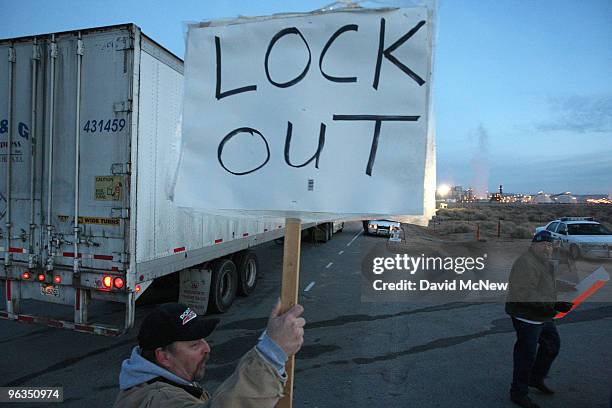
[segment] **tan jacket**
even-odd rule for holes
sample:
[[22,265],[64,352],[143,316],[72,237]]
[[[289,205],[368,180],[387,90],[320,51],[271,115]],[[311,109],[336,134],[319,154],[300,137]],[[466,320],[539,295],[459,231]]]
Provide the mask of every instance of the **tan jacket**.
[[115,408],[157,408],[170,407],[183,408],[196,407],[200,408],[251,407],[274,407],[283,394],[285,379],[281,378],[276,370],[254,347],[240,361],[237,368],[229,378],[221,384],[212,397],[205,391],[199,399],[179,387],[163,382],[143,383],[120,392],[114,405]]

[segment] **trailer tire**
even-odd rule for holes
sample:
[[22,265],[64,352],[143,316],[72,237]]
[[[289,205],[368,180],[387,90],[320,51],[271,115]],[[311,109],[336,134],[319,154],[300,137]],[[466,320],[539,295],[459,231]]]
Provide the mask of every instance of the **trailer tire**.
[[237,275],[236,266],[231,259],[219,259],[213,262],[212,267],[211,285],[210,289],[209,308],[212,311],[218,313],[223,313],[227,311],[235,299],[237,286]]
[[258,257],[252,251],[243,251],[236,255],[235,259],[235,263],[237,267],[238,279],[238,294],[241,296],[248,296],[253,292],[256,286],[259,275]]

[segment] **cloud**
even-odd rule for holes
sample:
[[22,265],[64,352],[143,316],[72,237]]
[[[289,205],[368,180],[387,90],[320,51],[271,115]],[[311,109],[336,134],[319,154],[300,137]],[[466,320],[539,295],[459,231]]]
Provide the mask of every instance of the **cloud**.
[[537,129],[541,131],[567,131],[579,133],[596,132],[608,132],[612,131],[612,96],[586,96],[574,95],[572,96],[551,98],[549,102],[551,109],[556,116],[552,121],[544,122],[537,125]]

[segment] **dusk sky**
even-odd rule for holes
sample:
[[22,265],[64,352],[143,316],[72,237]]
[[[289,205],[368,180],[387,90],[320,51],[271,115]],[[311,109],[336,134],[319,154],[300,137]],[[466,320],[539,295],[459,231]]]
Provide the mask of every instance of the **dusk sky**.
[[[434,106],[437,129],[437,182],[494,191],[502,183],[506,192],[560,192],[612,194],[612,0],[496,0],[439,0],[434,69]],[[264,15],[280,12],[305,12],[329,5],[328,1],[134,1],[101,1],[65,0],[54,2],[38,0],[2,0],[0,7],[4,22],[0,26],[0,38],[6,38],[131,22],[138,24],[146,34],[182,58],[184,54],[185,23],[226,17]],[[363,5],[386,6],[411,5],[412,1],[375,1]]]

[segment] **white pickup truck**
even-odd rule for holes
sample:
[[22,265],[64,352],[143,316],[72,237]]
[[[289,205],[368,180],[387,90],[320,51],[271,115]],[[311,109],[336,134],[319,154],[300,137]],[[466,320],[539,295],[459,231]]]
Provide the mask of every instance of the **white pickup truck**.
[[612,259],[612,232],[591,217],[564,217],[550,222],[545,226],[536,228],[536,233],[543,230],[549,231],[555,239],[560,240],[561,247],[569,251],[570,256],[575,260],[581,256]]

